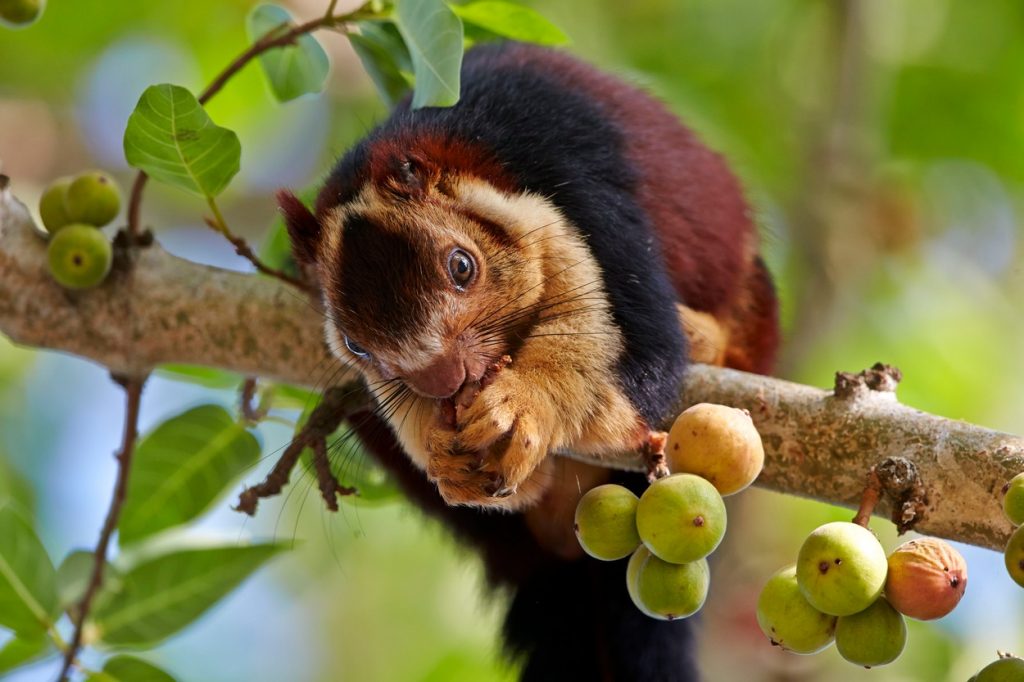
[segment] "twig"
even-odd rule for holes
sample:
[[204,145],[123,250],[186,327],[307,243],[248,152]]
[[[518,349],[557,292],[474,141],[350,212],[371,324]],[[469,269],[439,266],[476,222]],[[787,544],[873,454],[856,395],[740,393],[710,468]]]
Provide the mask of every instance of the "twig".
[[283,271],[266,265],[255,253],[244,239],[234,234],[228,227],[214,199],[209,197],[208,202],[215,217],[205,219],[207,225],[225,237],[235,248],[236,253],[250,261],[258,272],[281,280],[290,285],[295,287],[308,294],[313,293],[314,289],[312,285],[304,281],[294,277]]
[[126,410],[122,446],[117,456],[118,466],[117,477],[109,509],[94,554],[93,566],[89,583],[76,609],[78,615],[72,639],[64,655],[62,670],[58,679],[62,682],[66,679],[81,647],[83,630],[94,598],[102,583],[104,567],[110,540],[118,524],[120,514],[125,498],[132,460],[138,434],[138,421],[142,390],[145,378],[114,376],[114,380],[124,388],[126,395]]
[[235,509],[251,516],[255,514],[259,500],[277,495],[289,481],[290,474],[304,449],[310,446],[313,450],[313,461],[322,495],[328,508],[333,511],[338,511],[336,496],[357,494],[357,490],[340,484],[330,470],[326,441],[338,428],[345,419],[358,412],[366,409],[367,401],[365,390],[360,386],[347,385],[330,388],[325,392],[319,405],[313,410],[304,426],[296,433],[280,458],[263,482],[243,490]]
[[257,378],[249,376],[243,381],[240,392],[240,409],[243,417],[248,423],[253,424],[257,423],[267,416],[268,410],[263,406],[257,406],[255,403],[257,383]]
[[144,171],[139,171],[136,176],[131,190],[128,208],[128,234],[132,244],[137,243],[141,232],[140,217],[141,202],[144,189],[148,179],[148,175]]
[[880,498],[882,490],[882,485],[876,472],[875,467],[871,467],[867,477],[868,481],[861,498],[860,505],[852,522],[862,526],[867,527],[873,512]]
[[353,487],[342,486],[331,471],[328,456],[326,440],[322,438],[317,438],[312,442],[313,454],[313,462],[322,496],[328,509],[332,511],[338,511],[337,495],[345,496],[357,494],[357,489]]

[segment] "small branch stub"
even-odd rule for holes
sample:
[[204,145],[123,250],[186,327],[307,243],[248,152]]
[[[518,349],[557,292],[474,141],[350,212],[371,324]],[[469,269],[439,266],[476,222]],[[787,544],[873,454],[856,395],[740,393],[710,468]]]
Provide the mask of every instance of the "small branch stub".
[[834,390],[835,397],[842,399],[852,399],[868,391],[889,392],[893,394],[902,378],[902,372],[896,367],[878,362],[870,368],[857,373],[845,372],[836,372]]
[[922,518],[928,503],[926,491],[916,467],[911,461],[902,457],[889,457],[870,469],[867,476],[867,483],[862,494],[860,505],[853,522],[866,527],[877,504],[884,496],[891,505],[891,519],[901,535],[911,529]]

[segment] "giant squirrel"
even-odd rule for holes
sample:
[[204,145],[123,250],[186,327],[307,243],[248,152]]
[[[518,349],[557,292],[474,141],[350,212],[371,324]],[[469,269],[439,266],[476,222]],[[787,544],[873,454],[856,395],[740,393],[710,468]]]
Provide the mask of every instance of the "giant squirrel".
[[778,343],[777,306],[770,276],[758,254],[757,234],[740,187],[722,159],[702,145],[660,102],[628,84],[558,51],[516,43],[475,47],[464,55],[461,99],[455,107],[411,110],[408,100],[340,160],[323,185],[312,212],[287,191],[278,194],[297,260],[315,270],[323,296],[327,340],[336,356],[360,370],[380,409],[353,420],[353,427],[414,503],[481,552],[491,584],[515,589],[503,629],[508,653],[522,662],[523,680],[696,680],[691,624],[651,620],[631,606],[621,567],[584,558],[572,532],[572,516],[578,497],[589,488],[613,480],[639,491],[646,485],[643,475],[615,472],[551,454],[555,449],[598,455],[645,446],[676,400],[688,361],[708,362],[755,372],[770,372]]

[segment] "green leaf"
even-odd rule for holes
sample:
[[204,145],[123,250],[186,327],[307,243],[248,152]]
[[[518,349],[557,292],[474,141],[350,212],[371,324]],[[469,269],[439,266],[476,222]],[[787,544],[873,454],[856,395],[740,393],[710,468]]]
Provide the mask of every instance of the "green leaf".
[[516,40],[546,45],[560,45],[568,43],[568,37],[558,28],[534,9],[513,3],[499,0],[481,0],[465,5],[451,5],[452,11],[462,19],[465,23],[480,27],[494,34]]
[[[11,499],[19,509],[24,511],[26,519],[32,520],[33,516],[32,512],[35,508],[35,495],[32,487],[26,479],[7,458],[6,453],[0,448],[0,500]],[[4,380],[0,376],[0,385],[4,385]]]
[[165,364],[158,367],[158,373],[165,375],[172,379],[191,383],[209,388],[235,388],[243,379],[242,375],[230,371],[197,365],[175,364]]
[[365,21],[358,24],[360,32],[347,34],[351,44],[384,101],[389,107],[393,107],[407,95],[414,81],[411,57],[401,35],[393,23]]
[[149,645],[154,644],[182,629],[201,615],[232,590],[265,561],[285,548],[281,545],[265,544],[250,546],[233,546],[175,552],[146,561],[130,570],[125,576],[122,590],[96,607],[93,619],[101,640],[110,645]]
[[[57,571],[57,587],[61,608],[66,609],[78,603],[85,592],[91,579],[94,563],[94,555],[92,551],[82,550],[77,550],[68,554],[61,563]],[[104,569],[101,587],[99,594],[109,591],[116,591],[120,587],[122,578],[119,570],[113,564],[106,562]]]
[[0,675],[11,671],[22,666],[35,662],[55,652],[48,638],[44,637],[36,637],[28,639],[16,637],[7,642],[4,646],[0,647]]
[[0,502],[0,624],[13,630],[20,636],[33,637],[44,633],[53,622],[58,606],[55,569],[42,544],[29,524],[10,502]]
[[443,0],[398,0],[395,22],[411,55],[415,80],[415,88],[412,103],[412,109],[433,106],[452,106],[458,102],[460,90],[460,76],[463,51],[463,24]]
[[241,148],[236,134],[230,130],[216,126],[194,96],[185,88],[169,84],[161,84],[148,87],[129,118],[124,137],[124,151],[128,163],[162,182],[180,187],[204,197],[215,197],[223,190],[240,168]]
[[236,422],[224,408],[214,405],[207,405],[194,408],[163,423],[144,438],[138,445],[128,486],[127,496],[119,525],[119,540],[124,545],[134,543],[159,531],[188,522],[207,510],[234,479],[258,460],[260,447],[255,437]]
[[[274,94],[279,101],[289,101],[305,94],[316,93],[322,91],[329,69],[328,56],[315,38],[308,33],[296,38],[294,44],[268,50],[258,57]],[[250,40],[254,42],[269,34],[279,35],[294,27],[290,14],[283,8],[273,5],[262,5],[255,8],[248,17],[247,24]]]
[[102,671],[87,678],[85,682],[175,682],[175,678],[171,675],[150,663],[136,657],[125,655],[118,655],[107,660]]

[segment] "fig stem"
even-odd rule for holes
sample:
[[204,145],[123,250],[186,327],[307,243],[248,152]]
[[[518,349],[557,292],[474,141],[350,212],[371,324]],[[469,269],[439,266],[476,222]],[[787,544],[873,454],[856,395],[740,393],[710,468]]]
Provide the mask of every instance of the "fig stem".
[[861,501],[857,512],[852,522],[867,528],[872,514],[880,498],[882,489],[882,485],[874,466],[869,471],[867,475],[867,483],[862,493]]

